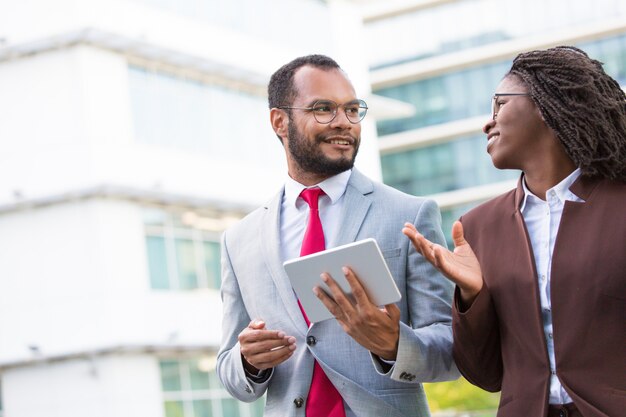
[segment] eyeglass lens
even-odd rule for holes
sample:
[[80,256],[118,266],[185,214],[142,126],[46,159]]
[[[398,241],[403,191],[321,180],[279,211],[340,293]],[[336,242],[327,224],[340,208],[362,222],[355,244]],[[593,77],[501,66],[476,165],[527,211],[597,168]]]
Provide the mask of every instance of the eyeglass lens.
[[362,100],[357,100],[344,104],[340,106],[332,100],[321,100],[315,102],[311,108],[315,118],[319,123],[326,124],[331,122],[335,119],[339,107],[343,107],[346,116],[351,123],[355,124],[360,122],[365,116],[367,112],[367,104]]

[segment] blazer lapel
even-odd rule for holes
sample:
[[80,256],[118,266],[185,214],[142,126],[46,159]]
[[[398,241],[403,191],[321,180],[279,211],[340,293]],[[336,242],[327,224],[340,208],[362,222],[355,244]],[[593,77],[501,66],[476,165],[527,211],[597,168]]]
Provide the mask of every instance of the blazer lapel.
[[351,243],[355,241],[358,233],[364,221],[371,204],[371,199],[368,195],[373,192],[373,185],[371,181],[357,170],[354,168],[352,174],[348,182],[345,193],[341,217],[340,229],[337,235],[337,245],[341,245]]
[[[292,320],[295,328],[304,336],[306,334],[307,326],[298,305],[296,296],[292,288],[288,277],[282,264],[281,256],[280,233],[280,218],[282,198],[284,191],[283,187],[280,192],[264,207],[266,211],[263,223],[261,226],[261,248],[264,261],[277,289],[285,308]],[[273,302],[273,300],[268,300],[268,302]]]

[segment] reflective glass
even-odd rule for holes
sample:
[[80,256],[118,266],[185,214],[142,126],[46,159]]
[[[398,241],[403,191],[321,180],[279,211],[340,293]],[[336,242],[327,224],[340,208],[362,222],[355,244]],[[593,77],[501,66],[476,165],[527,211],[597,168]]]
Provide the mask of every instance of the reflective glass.
[[160,361],[160,368],[162,385],[164,391],[180,391],[181,387],[180,372],[179,361]]
[[513,170],[499,170],[494,167],[486,150],[487,141],[483,134],[464,137],[448,142],[401,152],[382,155],[381,161],[384,183],[413,195],[426,195],[456,190],[469,187],[482,185],[514,178],[519,175],[519,171]]
[[237,400],[230,398],[225,398],[221,400],[222,412],[222,417],[240,417],[239,408]]
[[204,358],[198,358],[177,360],[173,359],[160,361],[161,379],[166,417],[262,417],[265,400],[264,396],[258,400],[251,403],[243,403],[232,398],[224,388],[214,370],[207,372],[201,370],[201,364]]
[[194,400],[193,403],[194,417],[213,417],[212,404],[211,400]]
[[204,256],[204,262],[208,288],[219,289],[221,285],[220,250],[220,244],[217,242],[209,242],[205,241],[203,244]]
[[146,236],[147,257],[149,270],[151,288],[156,289],[166,289],[170,288],[165,242],[164,238],[160,236]]
[[184,411],[183,405],[183,401],[166,401],[164,405],[165,409],[165,417],[187,417]]
[[[505,8],[500,0],[461,0],[452,2],[435,2],[434,6],[426,8],[421,7],[412,12],[395,15],[386,18],[367,21],[365,25],[365,39],[367,58],[372,68],[379,68],[455,52],[518,38],[550,34],[566,28],[583,27],[597,22],[626,17],[626,2],[619,0],[578,1],[564,0],[507,0]],[[393,48],[389,47],[390,39],[393,39]]]
[[[376,90],[376,94],[415,104],[416,114],[409,118],[381,121],[377,123],[378,135],[381,136],[471,117],[488,115],[490,110],[489,104],[498,84],[510,67],[511,60],[499,62],[452,72],[442,75],[409,83]],[[624,87],[626,83],[626,34],[605,39],[576,45],[587,52],[591,57],[604,63],[604,69]]]
[[261,162],[281,164],[284,158],[271,146],[277,139],[267,119],[267,101],[265,97],[216,85],[205,84],[192,80],[176,77],[170,74],[131,66],[129,70],[129,80],[134,141],[140,144],[204,154],[205,157],[226,165],[230,161],[239,164],[249,164],[252,170],[257,169]]
[[179,289],[185,290],[186,289],[191,289],[198,288],[198,276],[196,266],[196,255],[193,241],[186,239],[176,239],[175,242],[177,262],[178,269]]
[[190,378],[191,388],[194,390],[205,390],[210,388],[209,377],[209,373],[204,371],[200,369],[199,364],[197,360],[192,360],[188,362]]

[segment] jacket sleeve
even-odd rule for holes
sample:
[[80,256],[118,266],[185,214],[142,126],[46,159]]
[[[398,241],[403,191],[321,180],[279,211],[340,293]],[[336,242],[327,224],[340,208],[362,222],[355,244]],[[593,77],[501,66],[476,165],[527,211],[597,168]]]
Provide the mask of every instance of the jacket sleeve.
[[465,311],[461,310],[459,299],[459,289],[455,290],[453,313],[453,332],[454,338],[453,355],[459,369],[465,378],[474,385],[491,392],[495,392],[501,389],[503,374],[500,337],[496,312],[487,286],[483,284],[483,287],[474,301]]
[[243,365],[238,338],[239,334],[251,321],[244,304],[237,279],[232,266],[226,241],[226,232],[222,239],[221,251],[222,275],[221,295],[223,304],[222,325],[222,344],[217,359],[217,374],[227,391],[234,397],[245,402],[251,402],[261,397],[265,392],[273,373],[262,382],[258,383],[247,377]]
[[[407,238],[407,250],[408,256],[406,268],[407,302],[410,323],[400,323],[400,332],[397,358],[390,375],[393,380],[410,383],[432,382],[454,380],[460,377],[452,356],[451,306],[453,285],[424,258],[418,253]],[[445,247],[446,243],[441,229],[441,217],[437,204],[431,200],[425,200],[421,205],[414,221],[416,228],[428,239]],[[378,372],[382,370],[377,366]]]

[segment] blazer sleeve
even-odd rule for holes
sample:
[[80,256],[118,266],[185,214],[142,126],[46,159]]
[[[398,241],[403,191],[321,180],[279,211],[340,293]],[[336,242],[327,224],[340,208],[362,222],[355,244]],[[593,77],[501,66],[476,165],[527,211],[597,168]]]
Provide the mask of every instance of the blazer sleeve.
[[221,295],[223,304],[222,325],[222,344],[217,359],[217,374],[227,391],[234,397],[245,402],[253,402],[264,394],[274,371],[262,382],[256,382],[247,377],[243,364],[238,339],[239,334],[251,321],[243,302],[237,278],[233,269],[226,241],[226,232],[222,239],[221,249],[222,277]]
[[453,330],[454,340],[453,355],[460,371],[467,380],[477,386],[491,392],[500,391],[503,375],[500,338],[497,317],[488,288],[484,285],[471,306],[463,312],[460,307],[459,292],[458,287],[455,291],[453,313]]
[[[451,306],[453,285],[424,258],[418,253],[407,238],[407,263],[406,268],[407,304],[409,316],[409,323],[400,322],[400,334],[396,361],[391,371],[391,378],[402,382],[415,383],[454,380],[460,377],[452,356]],[[419,209],[414,222],[417,230],[430,240],[445,246],[445,241],[441,228],[441,217],[437,204],[431,200],[424,200]]]

